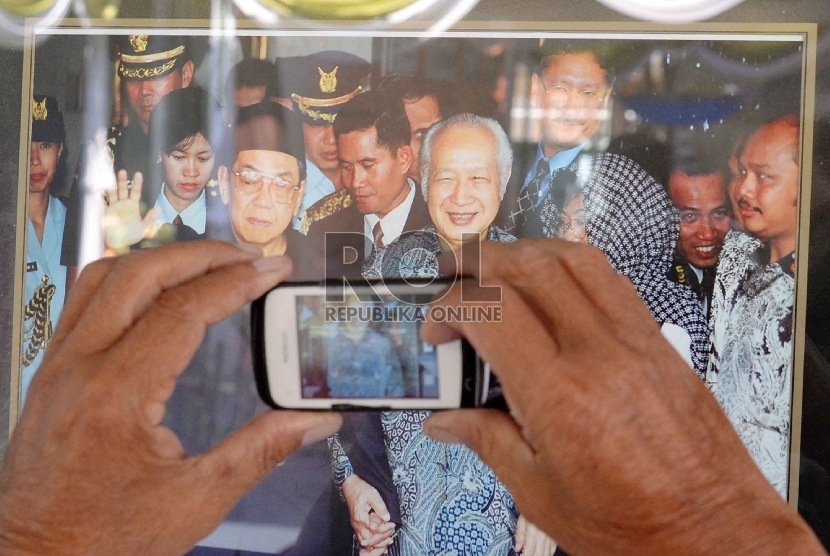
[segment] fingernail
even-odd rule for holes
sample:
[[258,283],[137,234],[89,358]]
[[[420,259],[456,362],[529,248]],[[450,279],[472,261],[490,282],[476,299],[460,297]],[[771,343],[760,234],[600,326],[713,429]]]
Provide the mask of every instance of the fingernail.
[[448,429],[425,422],[423,426],[423,431],[426,436],[435,440],[447,443],[454,443],[458,444],[463,443],[461,438],[457,436],[455,432]]
[[281,256],[275,256],[271,257],[263,257],[256,260],[252,263],[258,272],[263,273],[275,272],[284,270],[290,265],[290,261],[287,257]]
[[340,429],[342,422],[339,417],[335,420],[329,420],[307,431],[302,439],[301,445],[306,446],[313,444],[329,437],[336,433]]

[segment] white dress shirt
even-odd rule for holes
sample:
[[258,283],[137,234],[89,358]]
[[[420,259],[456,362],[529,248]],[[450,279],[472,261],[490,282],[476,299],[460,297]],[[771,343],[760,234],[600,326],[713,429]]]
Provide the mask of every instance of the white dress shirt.
[[364,214],[364,234],[368,240],[366,247],[366,256],[371,255],[373,244],[373,233],[374,227],[379,221],[383,234],[382,239],[382,243],[384,247],[388,246],[399,238],[403,232],[408,217],[410,213],[416,192],[416,188],[414,183],[409,177],[407,180],[410,190],[403,202],[392,210],[382,218],[379,217],[375,214]]

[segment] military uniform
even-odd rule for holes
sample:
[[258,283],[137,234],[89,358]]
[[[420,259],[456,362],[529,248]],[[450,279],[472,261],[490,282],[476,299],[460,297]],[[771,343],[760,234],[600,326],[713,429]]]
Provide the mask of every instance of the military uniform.
[[[27,223],[26,295],[23,316],[23,328],[21,400],[25,400],[28,387],[41,362],[63,308],[66,291],[66,267],[61,264],[61,253],[66,215],[66,208],[59,198],[49,195],[45,221],[41,241],[30,219]],[[62,115],[54,98],[34,95],[33,102],[32,142],[65,143],[65,131]]]
[[[310,125],[319,126],[333,125],[340,107],[367,88],[371,70],[370,63],[359,57],[345,52],[335,51],[322,51],[294,60],[290,80],[291,99],[296,113],[300,114],[303,122]],[[310,207],[328,195],[335,193],[335,187],[332,181],[315,165],[307,159],[308,180],[300,211],[293,223],[293,227],[298,230],[308,229],[309,224],[303,222]]]
[[[124,81],[141,81],[161,78],[176,70],[180,70],[182,65],[190,59],[188,37],[131,35],[127,37],[120,37],[118,41],[120,56],[118,64],[118,74]],[[149,176],[149,169],[151,161],[149,138],[143,129],[139,117],[133,117],[126,126],[113,126],[109,131],[106,144],[107,153],[114,172],[125,169],[130,180],[136,172],[141,172],[145,178]],[[77,266],[82,231],[84,191],[83,178],[89,163],[89,144],[81,152],[76,166],[68,204],[67,224],[63,239],[61,263],[67,266]],[[158,192],[149,187],[142,191],[142,213],[154,206]]]

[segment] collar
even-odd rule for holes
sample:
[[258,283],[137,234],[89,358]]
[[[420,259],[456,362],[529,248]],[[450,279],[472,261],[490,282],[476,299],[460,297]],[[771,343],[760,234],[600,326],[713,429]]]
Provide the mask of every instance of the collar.
[[783,273],[791,277],[794,277],[796,269],[796,256],[794,251],[776,261],[768,263],[765,261],[769,261],[770,257],[770,248],[769,243],[764,243],[750,255],[752,259],[758,266],[777,265]]
[[368,230],[368,237],[372,238],[372,231],[376,223],[380,222],[383,233],[383,245],[387,246],[398,239],[402,234],[412,206],[416,192],[416,188],[414,182],[411,178],[407,178],[407,183],[411,189],[403,202],[392,210],[381,219],[375,214],[368,214],[364,215],[365,223]]
[[171,205],[164,193],[166,188],[166,184],[163,184],[155,205],[160,208],[161,214],[158,219],[160,223],[172,223],[176,216],[181,216],[182,222],[193,229],[197,234],[204,234],[206,226],[206,188],[203,190],[198,198],[180,213]]
[[586,142],[578,146],[568,150],[560,152],[547,159],[544,155],[541,143],[538,144],[537,151],[537,155],[532,166],[535,168],[539,161],[544,159],[548,161],[550,167],[551,175],[556,170],[567,167],[572,163],[587,144]]

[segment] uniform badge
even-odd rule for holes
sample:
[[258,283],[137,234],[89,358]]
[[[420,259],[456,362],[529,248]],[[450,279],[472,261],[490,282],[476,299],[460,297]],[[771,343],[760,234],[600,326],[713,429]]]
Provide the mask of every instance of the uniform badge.
[[145,51],[147,47],[148,43],[148,35],[129,35],[129,41],[136,53],[141,53]]
[[319,66],[318,69],[320,76],[319,86],[322,93],[333,93],[336,91],[337,83],[337,79],[336,74],[340,66],[336,66],[330,73],[324,72]]
[[46,103],[46,98],[39,102],[34,100],[33,99],[32,115],[34,120],[43,121],[47,120],[48,114]]
[[27,272],[34,272],[38,270],[38,266],[36,261],[32,261],[27,263]]

